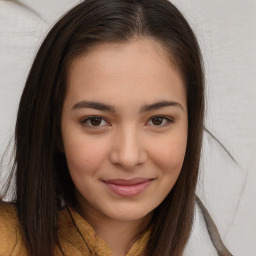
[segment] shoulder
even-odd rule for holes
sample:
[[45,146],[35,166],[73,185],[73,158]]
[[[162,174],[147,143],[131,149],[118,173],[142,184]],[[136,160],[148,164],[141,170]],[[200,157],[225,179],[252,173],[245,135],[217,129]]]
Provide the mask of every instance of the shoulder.
[[11,216],[15,217],[16,219],[16,207],[14,203],[7,202],[3,201],[0,199],[0,210],[1,216],[0,214],[0,219],[1,221],[3,217],[7,217],[7,218]]
[[3,202],[5,201],[0,201],[0,218],[1,236],[3,232],[2,231],[10,232],[14,230],[17,226],[18,222],[17,213],[15,205],[13,203]]
[[[17,214],[17,211],[15,206],[13,203],[9,203],[1,201],[0,202],[0,231],[1,229],[0,236],[0,255],[9,255],[14,252],[17,251],[17,246],[19,247],[20,246],[22,242]],[[15,252],[14,254],[11,255],[15,255]]]

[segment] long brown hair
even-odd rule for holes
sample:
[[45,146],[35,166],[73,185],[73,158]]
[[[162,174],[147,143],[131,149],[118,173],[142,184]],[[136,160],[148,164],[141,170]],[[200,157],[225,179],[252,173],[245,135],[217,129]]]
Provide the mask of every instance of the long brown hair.
[[198,173],[202,137],[204,106],[204,82],[200,50],[195,35],[186,20],[173,4],[166,0],[85,0],[71,10],[56,23],[47,35],[36,56],[30,72],[20,101],[15,132],[16,197],[18,214],[29,253],[33,256],[52,255],[57,241],[56,219],[61,200],[72,203],[74,199],[73,191],[74,186],[70,177],[64,154],[60,151],[61,145],[60,118],[66,90],[67,71],[72,60],[97,44],[112,42],[126,42],[137,37],[145,37],[153,39],[160,43],[165,49],[183,77],[187,92],[188,118],[188,137],[186,154],[181,172],[175,185],[163,202],[155,209],[152,221],[154,225],[149,243],[146,249],[146,256],[178,256],[182,254],[191,230],[195,197],[195,189]]

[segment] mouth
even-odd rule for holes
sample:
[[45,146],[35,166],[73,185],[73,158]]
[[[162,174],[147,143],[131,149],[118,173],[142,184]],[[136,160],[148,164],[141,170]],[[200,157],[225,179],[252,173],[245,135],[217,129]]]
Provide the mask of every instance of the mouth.
[[133,179],[116,179],[104,180],[103,182],[108,188],[110,190],[116,194],[120,196],[126,197],[130,197],[135,196],[141,193],[152,183],[154,179],[144,178],[135,178]]

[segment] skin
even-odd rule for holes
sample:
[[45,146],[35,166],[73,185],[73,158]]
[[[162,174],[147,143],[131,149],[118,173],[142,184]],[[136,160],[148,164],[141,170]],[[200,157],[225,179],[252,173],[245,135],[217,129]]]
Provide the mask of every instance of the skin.
[[[97,46],[85,54],[76,58],[72,63],[69,70],[67,92],[62,111],[62,139],[70,173],[76,189],[77,205],[77,210],[92,226],[98,235],[107,242],[114,256],[125,255],[133,242],[133,238],[149,223],[153,211],[164,199],[175,184],[183,164],[187,140],[187,115],[186,92],[181,76],[161,44],[147,38],[138,38],[125,43],[114,43]],[[143,190],[133,195],[133,190],[128,188],[128,194],[121,195],[112,190],[106,182],[113,179],[129,180],[139,178],[147,179],[147,185]],[[111,109],[104,109],[98,104],[88,104],[88,101],[107,105]],[[154,103],[165,103],[153,107]]]

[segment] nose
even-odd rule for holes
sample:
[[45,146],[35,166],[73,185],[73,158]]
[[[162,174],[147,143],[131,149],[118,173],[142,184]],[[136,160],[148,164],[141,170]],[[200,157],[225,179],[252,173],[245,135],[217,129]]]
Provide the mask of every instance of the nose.
[[142,141],[141,136],[137,133],[135,128],[126,126],[127,127],[120,130],[116,132],[116,133],[113,137],[112,143],[112,147],[110,153],[110,160],[113,164],[118,165],[127,170],[131,170],[135,168],[137,166],[142,164],[146,161],[147,157],[146,151],[143,146],[141,142]]

